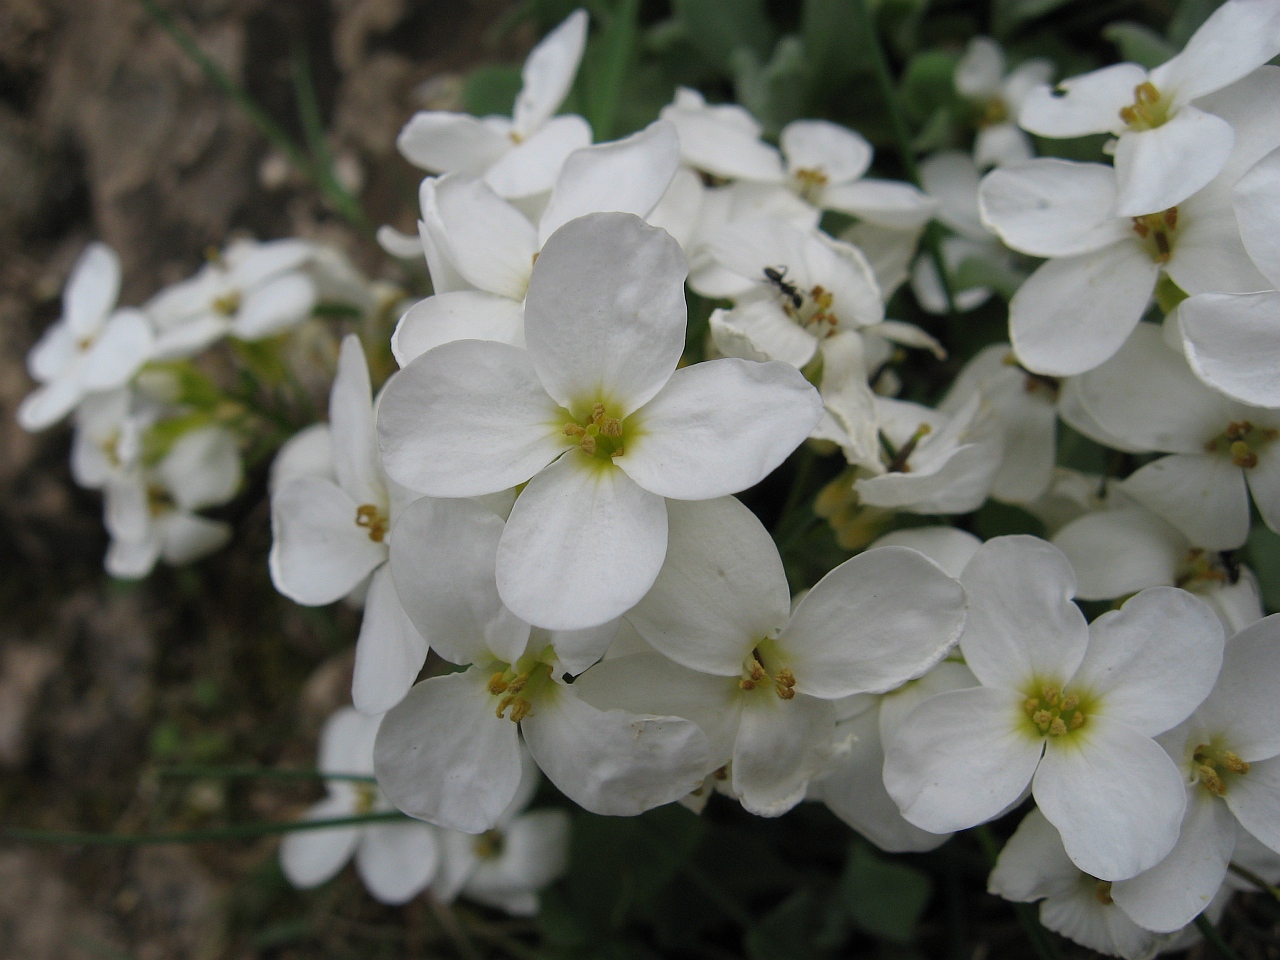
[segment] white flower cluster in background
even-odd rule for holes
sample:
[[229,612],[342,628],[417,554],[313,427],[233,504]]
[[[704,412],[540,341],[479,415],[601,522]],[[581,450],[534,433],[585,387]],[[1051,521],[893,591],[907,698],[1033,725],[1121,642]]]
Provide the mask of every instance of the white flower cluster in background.
[[[558,115],[583,54],[587,15],[577,11],[529,55],[512,119],[422,112],[400,134],[399,150],[423,170],[418,238],[381,230],[388,252],[426,260],[434,294],[404,309],[388,345],[348,334],[337,354],[328,421],[291,439],[273,467],[271,578],[299,604],[364,603],[350,710],[332,718],[321,741],[321,771],[376,776],[378,785],[333,780],[315,819],[395,808],[421,821],[298,833],[281,848],[285,873],[301,887],[326,881],[351,855],[374,897],[397,904],[428,887],[526,915],[564,862],[568,821],[552,810],[524,814],[539,772],[591,813],[627,816],[678,800],[697,811],[715,791],[766,817],[815,800],[886,851],[921,851],[1033,802],[991,876],[990,890],[1012,901],[1039,901],[1044,925],[1097,951],[1136,959],[1185,944],[1248,877],[1280,876],[1280,615],[1265,618],[1256,576],[1236,556],[1256,520],[1280,532],[1280,70],[1280,7],[1272,0],[1227,0],[1174,59],[1151,71],[1126,63],[1049,85],[1054,65],[1034,60],[1007,72],[1002,50],[980,37],[959,62],[954,85],[980,116],[973,154],[947,149],[922,160],[920,187],[868,176],[874,150],[859,133],[818,119],[787,124],[775,148],[746,109],[682,89],[652,125],[622,140],[595,144],[582,117]],[[220,339],[274,344],[329,302],[369,315],[385,299],[329,250],[283,241],[233,245],[199,274],[137,310],[115,309],[120,269],[105,247],[90,246],[68,283],[63,315],[30,356],[38,387],[20,413],[33,430],[76,410],[76,479],[105,491],[113,573],[140,577],[158,558],[185,563],[226,541],[228,528],[196,512],[228,501],[239,487],[242,404],[203,404],[191,355]],[[803,449],[844,463],[814,505],[852,556],[795,597],[771,534],[736,497]],[[959,319],[1001,291],[995,280],[958,287],[954,278],[975,263],[1010,289],[1009,341],[981,349],[931,405],[902,397],[901,363],[939,364],[941,343],[885,306],[905,283],[925,310]],[[995,499],[1041,519],[1048,535],[979,538],[948,522]],[[1131,465],[1123,477],[1080,474],[1057,464],[1059,421]],[[1035,139],[1110,133],[1110,164],[1035,157]],[[703,360],[687,364],[688,288],[712,304]],[[365,351],[389,349],[400,367],[376,395]],[[1090,623],[1077,600],[1114,602]],[[450,667],[419,681],[429,651]],[[930,223],[942,242],[922,250]]]

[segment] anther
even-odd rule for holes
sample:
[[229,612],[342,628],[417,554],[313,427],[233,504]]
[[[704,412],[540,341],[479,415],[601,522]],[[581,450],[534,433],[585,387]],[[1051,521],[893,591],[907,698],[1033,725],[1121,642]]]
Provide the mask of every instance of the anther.
[[1206,764],[1200,764],[1195,768],[1201,783],[1211,792],[1219,796],[1224,796],[1226,792],[1226,786],[1222,779],[1212,767]]
[[1047,686],[1042,689],[1042,695],[1049,706],[1056,706],[1059,698],[1059,692],[1056,687]]
[[385,516],[377,506],[372,504],[364,504],[357,507],[355,522],[357,526],[367,529],[370,541],[381,543],[385,538],[388,528],[388,522]]
[[1047,732],[1049,729],[1054,716],[1047,710],[1041,709],[1032,715],[1032,720],[1042,732]]
[[507,691],[509,685],[504,679],[504,674],[500,672],[494,674],[490,679],[488,683],[488,689],[489,693],[496,696]]
[[1032,697],[1026,699],[1024,702],[1024,710],[1028,716],[1033,716],[1040,706],[1040,699]]
[[1243,468],[1248,469],[1257,466],[1258,457],[1244,440],[1235,440],[1230,444],[1229,451],[1233,465]]
[[1076,711],[1071,717],[1070,723],[1069,725],[1072,730],[1078,729],[1084,725],[1086,719],[1084,714],[1080,711]]
[[1048,733],[1052,736],[1063,736],[1067,731],[1067,726],[1060,717],[1054,717],[1049,726]]

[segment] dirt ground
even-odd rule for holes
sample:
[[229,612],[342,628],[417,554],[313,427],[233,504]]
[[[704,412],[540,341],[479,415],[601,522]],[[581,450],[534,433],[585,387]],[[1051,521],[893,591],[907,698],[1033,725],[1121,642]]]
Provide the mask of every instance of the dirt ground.
[[[0,0],[0,663],[0,823],[110,832],[290,818],[316,795],[308,784],[156,780],[154,767],[167,762],[311,764],[318,724],[347,697],[354,616],[298,609],[273,594],[264,571],[270,536],[261,475],[223,516],[235,522],[237,547],[186,571],[161,570],[140,585],[112,584],[101,571],[105,543],[99,496],[75,488],[67,467],[70,432],[65,426],[32,437],[16,427],[13,411],[31,387],[24,356],[41,331],[58,316],[61,286],[82,246],[98,237],[116,248],[124,264],[123,304],[135,304],[198,268],[205,250],[235,234],[321,238],[341,245],[370,275],[395,277],[395,268],[369,239],[346,226],[152,20],[138,0]],[[454,955],[453,930],[423,903],[392,912],[371,904],[350,876],[308,899],[289,891],[275,865],[275,839],[187,847],[93,848],[37,846],[0,840],[0,956],[13,960]],[[300,135],[289,77],[291,48],[307,51],[340,175],[358,191],[371,220],[413,229],[417,174],[394,151],[395,134],[415,109],[457,107],[460,72],[484,61],[517,61],[533,38],[527,25],[492,40],[506,0],[167,0],[204,51],[247,88],[286,129]],[[521,928],[493,924],[476,935],[500,938]]]

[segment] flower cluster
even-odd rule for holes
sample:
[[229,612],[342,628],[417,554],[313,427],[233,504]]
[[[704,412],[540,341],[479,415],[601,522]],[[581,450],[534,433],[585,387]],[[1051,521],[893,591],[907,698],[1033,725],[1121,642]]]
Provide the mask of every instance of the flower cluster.
[[[945,148],[922,161],[918,185],[870,177],[874,149],[859,133],[824,120],[794,120],[770,143],[749,111],[682,88],[653,124],[623,139],[596,144],[584,118],[558,114],[582,57],[588,16],[577,11],[530,54],[512,118],[425,112],[410,119],[397,146],[423,170],[418,238],[381,230],[388,252],[426,260],[434,292],[403,309],[388,346],[399,368],[376,394],[365,349],[388,347],[348,333],[337,354],[327,422],[287,443],[273,468],[271,577],[297,603],[363,602],[352,701],[322,736],[322,771],[376,777],[377,786],[335,781],[311,818],[395,808],[421,821],[297,834],[281,848],[286,874],[302,887],[323,882],[352,855],[372,894],[394,904],[428,887],[526,914],[563,863],[567,821],[553,810],[524,814],[538,771],[584,810],[623,817],[676,801],[699,811],[714,791],[767,818],[814,800],[886,851],[920,851],[1016,810],[1027,811],[991,875],[990,890],[1012,901],[1039,901],[1045,925],[1100,952],[1140,958],[1194,939],[1193,921],[1253,878],[1280,877],[1280,615],[1265,617],[1257,579],[1237,555],[1255,520],[1280,532],[1280,244],[1280,66],[1280,8],[1271,0],[1227,0],[1174,58],[1151,71],[1126,63],[1051,84],[1055,65],[1036,59],[1007,72],[999,45],[978,37],[957,64],[954,89],[972,107],[973,153]],[[31,354],[38,388],[20,414],[35,429],[77,409],[76,478],[106,491],[112,572],[141,576],[159,556],[182,563],[223,542],[226,529],[194,512],[229,500],[241,481],[238,423],[253,412],[207,385],[186,358],[227,336],[248,356],[292,363],[278,335],[334,301],[367,315],[389,300],[313,244],[234,245],[196,276],[137,310],[113,310],[120,272],[109,250],[91,246],[71,276],[62,319]],[[844,553],[807,580],[784,564],[796,516],[785,513],[773,535],[739,498],[789,460],[831,467],[812,507]],[[893,318],[907,282],[923,312],[961,314],[1009,294],[1009,341],[979,349],[932,404],[909,371],[946,358],[939,327]],[[965,518],[993,499],[1035,519],[1043,533],[976,538]],[[1108,132],[1111,164],[1034,156],[1036,142]],[[1060,465],[1060,425],[1112,455],[1105,476]]]

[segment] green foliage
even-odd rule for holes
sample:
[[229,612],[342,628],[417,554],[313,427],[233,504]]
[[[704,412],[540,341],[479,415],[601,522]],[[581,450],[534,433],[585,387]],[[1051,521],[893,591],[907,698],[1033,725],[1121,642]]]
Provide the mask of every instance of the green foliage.
[[510,116],[522,82],[520,68],[509,66],[487,66],[473,71],[466,79],[462,93],[463,104],[468,112],[478,116],[497,115]]
[[1129,21],[1122,21],[1107,25],[1102,32],[1103,37],[1116,46],[1122,60],[1137,63],[1149,69],[1156,67],[1168,60],[1177,52],[1177,48],[1154,30],[1142,24]]
[[1265,609],[1269,613],[1280,611],[1280,537],[1261,523],[1255,522],[1252,527],[1250,535],[1244,551],[1245,560],[1257,576]]
[[763,0],[673,0],[673,7],[683,26],[684,35],[709,63],[726,75],[732,73],[734,52],[745,48],[763,61],[773,46],[775,32],[766,14]]
[[839,887],[839,899],[849,919],[860,929],[878,938],[898,943],[909,943],[913,938],[917,924],[932,895],[932,882],[926,873],[902,862],[888,860],[876,854],[863,842],[853,844]]

